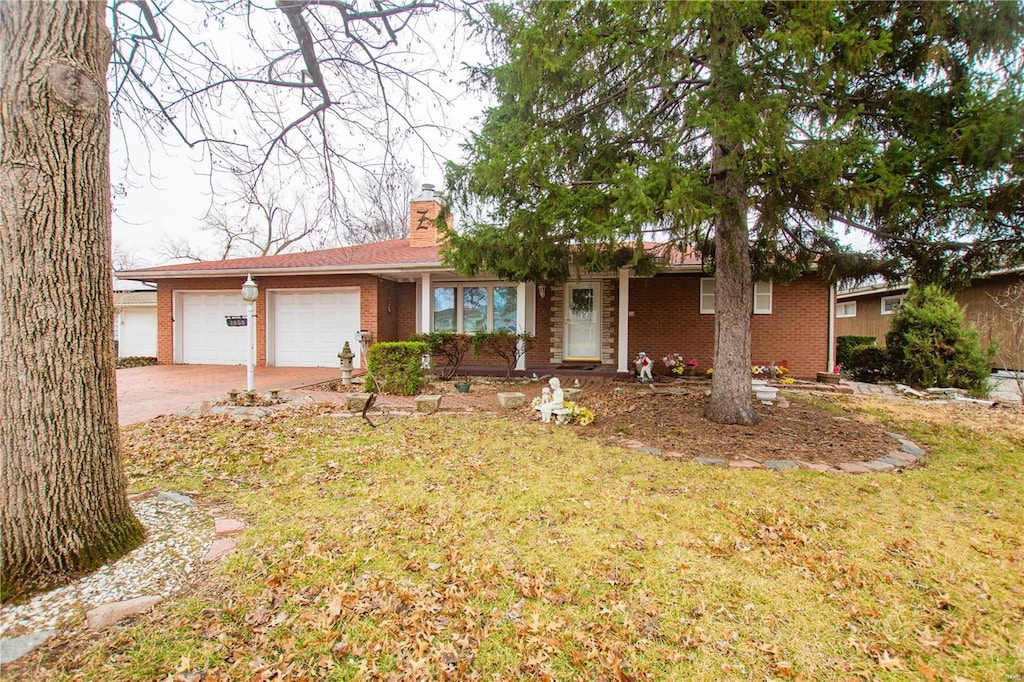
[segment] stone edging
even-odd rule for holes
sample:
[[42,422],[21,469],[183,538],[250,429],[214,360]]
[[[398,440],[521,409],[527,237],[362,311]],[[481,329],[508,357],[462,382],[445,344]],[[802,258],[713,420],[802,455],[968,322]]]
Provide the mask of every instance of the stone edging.
[[[128,617],[148,612],[165,599],[165,595],[145,595],[134,598],[106,603],[85,611],[86,627],[95,631],[104,629]],[[220,516],[220,509],[212,508],[205,511],[214,519],[214,538],[199,562],[205,564],[221,560],[235,549],[238,541],[236,536],[246,529],[245,523],[236,519]],[[32,632],[16,637],[0,638],[0,664],[10,663],[26,655],[58,633],[51,629],[42,631]],[[188,496],[180,493],[151,490],[127,496],[130,503],[152,498],[181,505],[195,506],[195,502]]]
[[730,460],[700,457],[688,459],[679,453],[671,452],[663,452],[661,448],[648,446],[636,440],[625,442],[624,447],[670,460],[689,461],[698,464],[712,466],[726,466],[736,469],[765,469],[779,471],[800,468],[825,473],[844,473],[859,474],[877,472],[898,472],[921,463],[927,454],[922,448],[902,434],[888,431],[884,434],[896,441],[900,446],[869,461],[853,462],[842,462],[835,466],[826,464],[799,460],[766,460],[762,462],[755,460]]

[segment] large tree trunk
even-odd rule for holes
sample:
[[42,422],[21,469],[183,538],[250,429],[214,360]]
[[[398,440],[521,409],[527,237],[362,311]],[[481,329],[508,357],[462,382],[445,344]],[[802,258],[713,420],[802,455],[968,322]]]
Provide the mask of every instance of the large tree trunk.
[[109,121],[105,79],[112,43],[104,21],[105,3],[63,0],[56,2],[0,2],[0,264],[0,483],[3,497],[0,506],[0,595],[5,599],[35,587],[53,584],[99,565],[137,546],[144,532],[128,506],[118,430],[113,341],[113,306],[110,258]]
[[715,337],[714,350],[715,366],[711,395],[705,409],[705,418],[716,423],[751,425],[758,421],[752,402],[750,364],[751,342],[750,327],[752,284],[747,221],[746,188],[736,173],[728,170],[729,162],[725,159],[731,151],[716,143],[712,162],[714,180],[720,199],[720,211],[715,222]]
[[[736,116],[734,121],[729,117],[718,123],[723,129],[712,134],[711,178],[718,202],[715,220],[715,316],[714,371],[711,395],[704,412],[705,418],[716,423],[752,425],[758,421],[752,400],[750,368],[752,283],[749,242],[747,187],[741,172],[742,144],[735,128],[742,127],[742,116]],[[741,89],[736,60],[736,47],[741,37],[733,10],[727,2],[712,7],[710,20],[717,28],[709,56],[712,87],[722,117],[741,101]]]

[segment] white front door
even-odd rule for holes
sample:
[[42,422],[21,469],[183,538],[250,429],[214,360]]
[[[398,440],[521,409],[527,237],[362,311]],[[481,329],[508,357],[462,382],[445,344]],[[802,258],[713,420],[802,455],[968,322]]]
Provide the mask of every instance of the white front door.
[[600,360],[601,324],[600,283],[568,283],[565,292],[565,323],[563,360]]

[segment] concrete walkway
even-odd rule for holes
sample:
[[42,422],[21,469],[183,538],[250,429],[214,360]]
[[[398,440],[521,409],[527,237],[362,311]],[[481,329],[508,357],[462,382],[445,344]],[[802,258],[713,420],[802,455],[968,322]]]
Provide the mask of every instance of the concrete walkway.
[[[246,368],[242,366],[196,365],[158,365],[117,370],[117,382],[119,421],[121,425],[137,423],[165,414],[176,414],[191,405],[207,400],[225,399],[230,389],[244,390],[246,385]],[[340,377],[340,368],[257,367],[255,371],[255,388],[259,393],[272,389],[291,390]]]

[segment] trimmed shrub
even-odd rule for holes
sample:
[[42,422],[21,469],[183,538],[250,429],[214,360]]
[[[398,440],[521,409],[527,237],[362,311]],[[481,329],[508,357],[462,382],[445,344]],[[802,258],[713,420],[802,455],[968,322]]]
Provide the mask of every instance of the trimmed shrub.
[[965,323],[963,311],[952,296],[933,285],[923,287],[911,287],[898,311],[894,314],[890,330],[886,337],[890,366],[895,378],[912,385],[928,387],[938,386],[961,388],[980,395],[988,391],[989,363],[993,349],[984,349],[980,342],[980,333],[974,326]]
[[859,346],[869,346],[876,345],[876,337],[868,335],[846,335],[837,337],[836,342],[836,362],[845,369],[851,366],[851,354],[854,349]]
[[[843,365],[843,369],[856,381],[871,383],[877,383],[887,378],[888,374],[888,359],[886,349],[872,343],[859,345],[849,350],[848,355],[848,364]],[[874,342],[874,337],[868,337]]]
[[506,363],[507,371],[506,376],[510,377],[511,373],[519,359],[526,354],[533,344],[534,336],[528,332],[516,333],[506,330],[501,330],[492,332],[477,332],[472,339],[474,355],[484,354],[501,359]]
[[430,356],[441,356],[444,360],[444,365],[440,371],[440,378],[445,381],[450,380],[456,375],[457,370],[465,356],[473,346],[472,337],[466,334],[450,332],[431,332],[427,333],[415,334],[410,338],[412,342],[426,343]]
[[146,366],[150,366],[158,364],[157,358],[148,356],[127,356],[117,358],[116,365],[117,368],[129,368]]
[[407,342],[379,342],[369,347],[365,387],[367,391],[400,395],[417,395],[426,382],[427,372],[422,365],[421,357],[429,351],[426,343],[409,341]]

